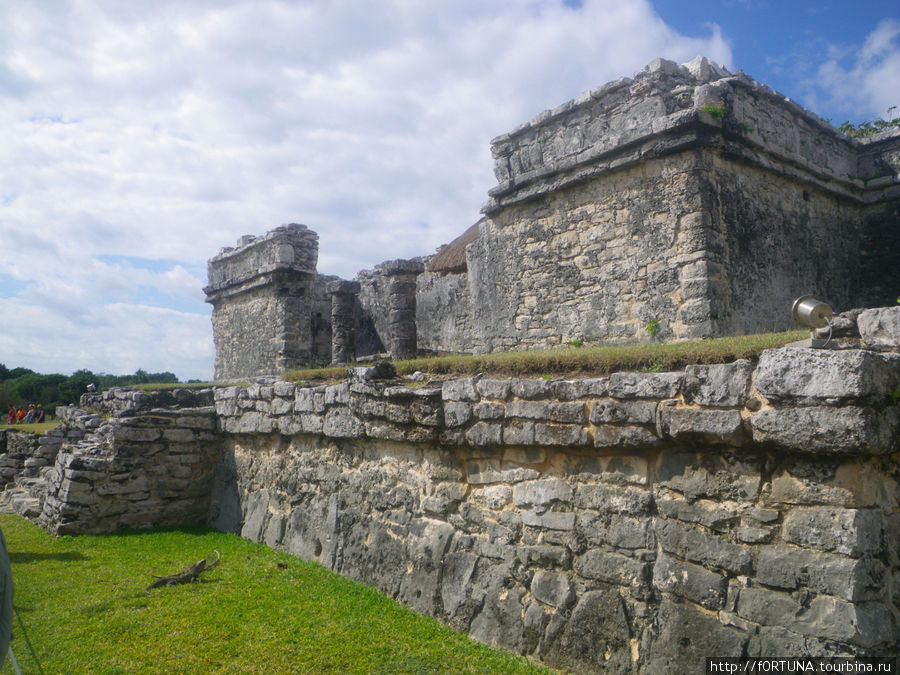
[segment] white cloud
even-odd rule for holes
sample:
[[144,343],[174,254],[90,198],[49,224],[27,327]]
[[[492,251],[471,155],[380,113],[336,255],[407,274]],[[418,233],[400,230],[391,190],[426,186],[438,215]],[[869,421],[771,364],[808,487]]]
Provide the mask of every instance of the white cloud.
[[900,106],[900,21],[893,19],[883,19],[867,37],[862,45],[852,48],[833,48],[828,59],[819,67],[816,87],[829,106],[844,113],[851,121],[874,117],[888,117],[887,109],[893,106]]
[[[346,0],[316,3],[268,1],[122,3],[117,1],[30,3],[0,2],[0,130],[0,273],[24,282],[2,302],[18,316],[4,325],[0,361],[32,367],[27,345],[74,368],[172,370],[184,378],[212,367],[208,308],[200,304],[203,262],[244,233],[260,234],[285,222],[303,222],[320,234],[320,271],[348,277],[385,259],[427,254],[475,222],[493,179],[489,139],[589,88],[634,72],[658,55],[684,62],[699,53],[730,66],[731,48],[714,24],[704,38],[686,38],[664,24],[646,0],[588,0],[577,11],[556,0],[456,1],[383,0],[374,5]],[[158,269],[100,261],[103,255],[170,261]],[[128,312],[127,307],[149,304],[160,310]]]

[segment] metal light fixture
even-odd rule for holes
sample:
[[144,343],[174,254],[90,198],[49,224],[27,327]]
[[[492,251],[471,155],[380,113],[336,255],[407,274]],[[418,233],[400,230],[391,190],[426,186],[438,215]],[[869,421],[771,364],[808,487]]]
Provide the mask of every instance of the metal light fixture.
[[817,299],[810,295],[804,295],[795,300],[792,307],[792,317],[795,322],[801,326],[812,329],[823,328],[830,325],[833,312],[832,308],[828,304]]
[[[834,313],[832,307],[810,295],[805,295],[796,299],[792,306],[791,314],[793,319],[798,325],[810,329],[813,333],[807,344],[803,345],[814,348],[828,348],[831,342],[833,329],[832,318]],[[829,328],[827,340],[815,339],[814,330],[825,327]]]

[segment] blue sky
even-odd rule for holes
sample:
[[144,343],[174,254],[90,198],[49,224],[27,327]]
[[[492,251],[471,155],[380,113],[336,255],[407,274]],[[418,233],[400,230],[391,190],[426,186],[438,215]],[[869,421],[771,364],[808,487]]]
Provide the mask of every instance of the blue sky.
[[489,147],[490,139],[594,86],[635,73],[657,56],[685,62],[700,54],[765,83],[833,122],[869,120],[900,100],[900,3],[743,0],[440,0],[220,1],[54,0],[40,3],[0,0],[0,363],[65,374],[85,367],[97,372],[172,371],[182,378],[211,378],[213,355],[209,305],[204,304],[205,261],[244,234],[259,234],[286,222],[303,222],[320,235],[319,271],[349,277],[386,259],[428,254],[474,223],[494,179]]

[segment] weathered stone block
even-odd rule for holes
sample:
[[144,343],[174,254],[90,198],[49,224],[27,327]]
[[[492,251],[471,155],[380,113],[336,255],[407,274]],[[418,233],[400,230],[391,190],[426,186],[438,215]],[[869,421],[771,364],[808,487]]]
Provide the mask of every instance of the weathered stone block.
[[512,493],[513,503],[518,506],[540,506],[547,505],[555,501],[570,503],[573,495],[572,487],[563,479],[550,479],[531,481],[521,483],[515,486]]
[[590,422],[594,424],[642,424],[655,425],[658,405],[656,402],[644,401],[617,401],[609,399],[602,399],[593,404],[590,415]]
[[484,398],[505,400],[510,395],[510,380],[481,379],[476,384],[476,389]]
[[589,445],[590,438],[586,429],[580,425],[570,424],[553,424],[535,423],[535,443],[540,445],[557,446],[568,446],[577,447]]
[[690,438],[712,442],[726,442],[734,444],[741,441],[743,426],[742,420],[739,410],[706,410],[690,408],[681,408],[662,406],[659,409],[659,421],[660,433],[668,435],[678,440]]
[[752,551],[747,547],[730,542],[721,537],[712,535],[671,520],[656,518],[654,529],[663,550],[680,557],[711,567],[724,569],[739,574],[747,574],[753,569]]
[[472,418],[472,407],[469,403],[451,401],[444,404],[444,419],[447,427],[458,427],[467,423]]
[[682,388],[686,403],[714,407],[743,407],[748,394],[753,367],[749,361],[742,359],[729,364],[703,365],[688,365],[685,370],[685,376]]
[[574,590],[566,574],[542,570],[538,570],[532,579],[530,590],[532,594],[538,601],[562,610],[566,609],[575,598]]
[[621,372],[610,375],[608,386],[609,396],[619,399],[666,399],[675,397],[679,391],[684,374],[679,372],[659,373],[647,373]]
[[521,418],[535,420],[547,420],[549,412],[549,403],[538,401],[513,401],[506,405],[506,418]]
[[882,399],[900,386],[900,354],[882,354],[861,350],[832,350],[786,348],[764,351],[760,358],[755,377],[755,387],[768,398],[778,400],[797,399],[804,401],[842,401],[866,399]]
[[884,523],[880,512],[876,510],[856,509],[846,509],[826,507],[797,507],[788,512],[785,516],[781,535],[788,541],[802,546],[813,547],[854,556],[866,553],[878,553],[883,550],[884,540]]
[[487,446],[500,445],[502,441],[502,425],[498,423],[482,422],[477,422],[465,432],[465,437],[469,444],[475,446]]
[[814,406],[803,408],[769,409],[758,412],[750,418],[753,440],[759,443],[773,443],[783,447],[805,452],[820,452],[840,454],[857,453],[888,454],[896,449],[900,426],[900,409],[895,407],[878,410],[851,406],[843,407]]
[[534,399],[543,398],[549,396],[552,389],[552,385],[551,381],[539,380],[512,379],[510,382],[510,390],[513,395],[519,398],[526,399]]
[[726,577],[708,570],[701,566],[679,560],[666,555],[658,556],[653,569],[653,584],[658,590],[671,593],[701,605],[709,609],[719,609],[723,607],[727,590],[728,582]]
[[632,557],[601,549],[590,549],[582,555],[577,557],[574,562],[574,569],[580,576],[590,579],[595,579],[631,588],[638,588],[648,583],[651,564]]
[[522,511],[522,523],[528,526],[552,530],[569,531],[574,527],[575,521],[575,514],[570,512],[554,512],[538,513],[534,511]]
[[660,457],[657,472],[659,484],[670,489],[680,491],[690,500],[702,497],[743,501],[755,499],[759,491],[761,482],[760,468],[754,464],[760,460],[750,457],[743,460],[725,456],[675,452],[664,452]]
[[469,379],[449,380],[442,383],[442,399],[445,401],[466,401],[471,402],[478,401],[480,397],[475,389],[475,380],[468,378]]
[[473,410],[475,417],[481,420],[492,420],[503,419],[506,415],[506,406],[502,404],[486,402],[480,402],[475,404]]
[[580,484],[574,502],[576,509],[593,509],[601,512],[616,513],[625,513],[633,515],[649,514],[653,496],[646,490],[624,486],[597,484]]
[[649,447],[658,443],[659,439],[655,432],[643,426],[629,425],[617,426],[603,425],[595,427],[594,434],[594,446],[598,448],[610,448],[633,449]]
[[857,318],[857,323],[863,343],[867,346],[897,351],[900,347],[900,306],[864,310]]
[[535,441],[535,426],[534,422],[519,420],[513,420],[504,424],[503,431],[503,442],[508,445],[533,445]]
[[335,407],[328,411],[324,418],[322,433],[327,436],[337,438],[358,438],[363,436],[365,431],[365,426],[363,422],[355,417],[347,407]]

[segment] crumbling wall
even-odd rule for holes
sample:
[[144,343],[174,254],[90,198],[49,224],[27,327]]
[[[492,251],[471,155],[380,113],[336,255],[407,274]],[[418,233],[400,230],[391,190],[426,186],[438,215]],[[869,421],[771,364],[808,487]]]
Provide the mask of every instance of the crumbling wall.
[[861,348],[836,351],[791,348],[766,351],[758,362],[689,366],[684,372],[624,373],[583,380],[461,379],[419,384],[382,380],[382,369],[354,369],[348,382],[309,388],[286,382],[214,389],[215,407],[136,409],[135,392],[107,398],[120,406],[110,419],[72,409],[71,416],[95,433],[60,449],[43,504],[41,523],[53,532],[74,533],[193,523],[205,516],[214,526],[289,552],[366,583],[489,644],[532,656],[550,665],[578,672],[698,672],[707,656],[885,656],[897,653],[900,553],[900,402],[900,306],[859,314]]
[[73,408],[72,417],[81,417],[86,429],[92,430],[81,441],[64,443],[58,452],[53,467],[46,479],[47,485],[39,522],[56,535],[108,532],[129,528],[153,528],[202,523],[208,514],[212,479],[220,451],[217,440],[215,409],[211,407],[178,409],[163,408],[135,411],[132,415],[107,418]]
[[472,352],[475,345],[472,318],[473,314],[467,273],[436,274],[426,271],[416,278],[416,319],[419,350],[429,352],[444,352],[467,353]]

